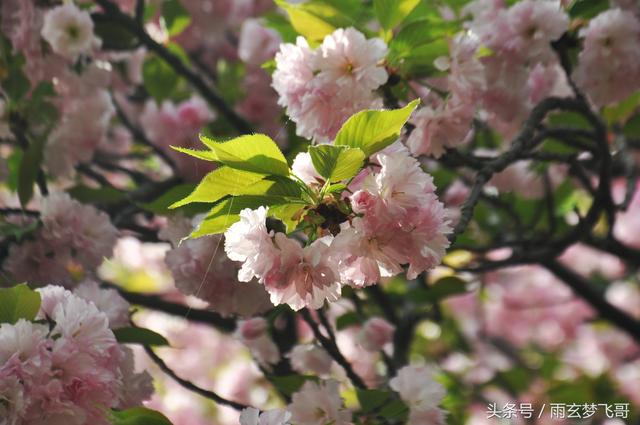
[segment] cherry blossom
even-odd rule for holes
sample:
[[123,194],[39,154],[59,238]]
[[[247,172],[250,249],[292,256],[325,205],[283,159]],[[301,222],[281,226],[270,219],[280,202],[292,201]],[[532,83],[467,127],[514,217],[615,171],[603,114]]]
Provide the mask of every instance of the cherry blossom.
[[205,301],[209,304],[208,308],[226,316],[236,314],[247,317],[265,311],[271,306],[267,293],[261,285],[255,281],[238,283],[238,269],[235,263],[224,254],[222,236],[209,236],[197,239],[185,241],[166,253],[165,261],[171,272],[178,290],[186,295],[192,295]]
[[386,54],[386,44],[380,39],[366,40],[363,34],[352,28],[339,29],[327,36],[320,47],[313,51],[304,38],[298,37],[295,45],[289,43],[281,44],[280,51],[275,55],[276,69],[273,75],[273,86],[280,96],[279,104],[287,109],[287,114],[297,124],[296,131],[298,135],[320,141],[331,140],[349,116],[360,110],[370,108],[374,109],[382,106],[381,100],[373,91],[386,81],[388,75],[380,63]]
[[55,52],[64,56],[74,59],[77,55],[90,52],[95,47],[99,46],[99,40],[93,35],[93,23],[88,12],[79,9],[72,3],[66,3],[49,10],[44,17],[44,24],[42,28],[42,37],[47,40]]
[[302,374],[310,372],[320,375],[329,375],[332,366],[333,360],[327,352],[322,348],[313,344],[301,344],[295,346],[287,356],[289,357],[293,369]]
[[412,364],[403,367],[398,372],[396,376],[389,381],[390,388],[399,393],[401,399],[409,405],[410,412],[409,424],[439,425],[444,424],[445,412],[438,407],[445,395],[445,390],[443,386],[435,380],[436,371],[432,366]]
[[[60,288],[48,286],[40,290],[47,313],[41,312],[42,318],[51,321],[51,327],[44,324],[31,323],[21,319],[14,325],[5,323],[0,326],[0,387],[2,394],[8,401],[9,416],[16,423],[63,423],[83,425],[88,420],[102,425],[107,423],[105,408],[128,406],[138,404],[148,397],[152,388],[147,374],[134,373],[131,354],[121,349],[108,325],[108,318],[92,304]],[[125,381],[132,385],[125,390]]]
[[351,423],[351,412],[343,408],[337,381],[329,381],[318,383],[307,381],[300,390],[293,394],[291,403],[287,409],[291,414],[292,423],[303,425],[323,425],[327,423],[332,423],[336,425],[347,425]]
[[639,58],[640,48],[640,22],[636,16],[620,9],[611,9],[603,12],[591,20],[586,28],[581,29],[579,34],[584,40],[584,46],[579,56],[578,65],[574,72],[573,76],[576,82],[589,96],[596,105],[601,106],[620,101],[624,99],[632,92],[640,88],[640,62]]
[[278,348],[270,337],[267,330],[267,324],[266,320],[260,317],[256,317],[247,320],[239,321],[235,335],[240,341],[248,347],[255,358],[263,367],[267,367],[278,362],[280,358],[280,353]]
[[240,416],[240,425],[288,425],[288,422],[292,414],[284,410],[277,409],[261,412],[257,409],[249,407],[243,410]]
[[377,317],[372,317],[365,322],[360,331],[358,341],[361,346],[366,350],[372,352],[379,351],[392,340],[395,329],[395,327],[383,318]]
[[[37,284],[43,285],[49,282],[69,286],[80,280],[83,274],[99,266],[103,259],[111,255],[117,238],[117,230],[111,223],[108,216],[91,206],[79,203],[65,193],[53,193],[43,200],[41,220],[43,224],[35,240],[12,246],[4,267],[18,278]],[[48,265],[48,269],[42,269],[43,265]]]

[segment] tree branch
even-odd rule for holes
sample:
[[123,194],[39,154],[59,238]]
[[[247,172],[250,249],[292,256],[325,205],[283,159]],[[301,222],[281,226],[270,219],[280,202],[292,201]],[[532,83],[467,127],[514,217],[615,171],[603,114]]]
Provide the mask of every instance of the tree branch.
[[166,374],[184,388],[213,401],[221,405],[228,406],[237,410],[241,410],[247,407],[246,405],[233,401],[225,399],[214,392],[200,387],[187,380],[180,377],[149,347],[145,345],[144,348],[147,354],[156,365]]
[[301,310],[301,314],[306,323],[310,326],[316,339],[322,346],[333,358],[340,366],[342,366],[353,385],[359,388],[366,388],[366,385],[360,376],[356,374],[351,365],[342,354],[334,341],[324,336],[321,332],[318,325],[312,317],[307,309]]
[[541,264],[550,271],[557,277],[565,282],[573,291],[577,296],[582,298],[586,301],[603,317],[614,324],[632,337],[636,342],[640,342],[640,322],[608,302],[603,295],[594,289],[588,280],[561,264],[555,260],[548,260]]

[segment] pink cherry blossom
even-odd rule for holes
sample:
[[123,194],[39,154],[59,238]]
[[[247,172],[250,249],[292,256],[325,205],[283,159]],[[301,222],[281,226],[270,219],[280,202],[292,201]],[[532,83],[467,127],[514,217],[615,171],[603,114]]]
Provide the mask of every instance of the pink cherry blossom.
[[256,360],[264,367],[269,368],[271,364],[276,364],[280,358],[280,353],[278,348],[273,341],[268,333],[266,320],[260,317],[257,317],[246,320],[238,321],[238,326],[236,330],[235,335],[243,344],[247,346]]
[[281,233],[277,233],[274,238],[280,252],[279,264],[265,276],[265,287],[271,296],[271,300],[274,305],[285,303],[295,310],[305,307],[317,309],[323,306],[325,300],[334,301],[340,297],[341,287],[333,258],[329,255],[330,251],[331,237],[320,238],[308,246],[303,248],[298,242]]
[[407,145],[413,155],[430,155],[438,159],[444,153],[446,149],[455,147],[465,142],[470,134],[473,115],[473,106],[466,103],[453,99],[437,108],[426,106],[422,108],[413,116],[412,121],[416,127],[412,132],[407,140]]
[[550,43],[561,37],[564,32],[568,30],[569,20],[567,15],[557,3],[525,0],[516,3],[507,11],[507,18],[515,36],[510,42],[514,49],[518,50],[525,55],[527,60],[534,61],[545,61],[553,58],[553,54]]
[[291,417],[291,413],[281,409],[277,409],[261,412],[257,409],[250,407],[245,409],[241,412],[239,420],[241,425],[288,425],[288,422]]
[[363,35],[354,29],[339,29],[326,37],[322,45],[316,50],[312,50],[304,38],[298,37],[295,45],[287,43],[281,44],[280,51],[275,55],[276,69],[273,75],[273,86],[280,96],[279,104],[287,109],[287,114],[296,124],[296,133],[301,136],[321,142],[332,140],[344,122],[353,114],[363,109],[374,109],[383,106],[380,97],[373,91],[386,81],[387,73],[378,63],[386,55],[386,45],[379,39],[366,40]]
[[323,348],[313,344],[299,344],[301,345],[296,345],[288,355],[293,369],[302,374],[309,373],[309,372],[320,375],[327,375],[330,373],[333,360]]
[[[62,107],[62,117],[57,127],[53,130],[45,147],[45,166],[54,175],[60,177],[71,177],[75,172],[75,167],[80,163],[90,161],[99,145],[104,141],[109,124],[116,112],[108,92],[101,88],[88,88],[68,94]],[[84,84],[89,84],[85,80]]]
[[[114,335],[108,326],[108,318],[91,303],[82,299],[59,287],[48,286],[40,290],[43,301],[39,317],[50,321],[51,325],[31,323],[22,319],[14,325],[0,324],[0,392],[6,401],[1,408],[15,424],[30,424],[61,423],[73,425],[83,425],[88,422],[107,425],[106,409],[138,404],[148,397],[152,389],[148,374],[136,374],[132,365],[132,357],[118,345]],[[130,387],[125,389],[125,381]]]
[[364,89],[373,90],[385,83],[388,77],[387,73],[380,63],[385,57],[387,53],[387,47],[383,40],[376,38],[367,40],[362,33],[351,27],[345,29],[339,28],[324,39],[314,59],[314,67],[319,70],[318,79],[334,82],[341,86],[356,85]]
[[335,381],[327,381],[322,383],[318,383],[307,381],[300,390],[293,394],[292,401],[287,410],[291,412],[291,419],[293,424],[300,425],[323,425],[330,423],[337,425],[347,425],[351,424],[351,412],[343,408],[339,392],[338,383]]
[[584,40],[584,45],[578,59],[578,65],[574,71],[573,76],[574,80],[589,96],[598,107],[623,100],[640,87],[640,21],[631,13],[618,9],[610,9],[601,13],[590,21],[588,26],[578,33]]
[[95,281],[85,281],[80,284],[74,289],[73,294],[83,299],[92,303],[102,312],[107,316],[109,323],[109,327],[113,329],[130,326],[129,313],[129,303],[122,298],[115,289],[102,289]]
[[363,324],[358,336],[358,342],[366,351],[375,352],[381,350],[385,345],[392,341],[393,335],[396,327],[394,326],[384,319],[379,317],[372,317]]
[[77,55],[90,52],[91,49],[99,45],[99,40],[93,35],[93,22],[88,12],[81,10],[72,3],[67,3],[50,10],[46,13],[42,30],[42,37],[47,40],[55,52],[64,56],[74,59]]
[[189,180],[198,180],[215,167],[212,163],[201,161],[175,151],[169,146],[177,146],[187,148],[195,148],[199,149],[201,145],[198,139],[198,134],[207,123],[215,118],[215,115],[201,98],[195,96],[178,104],[166,100],[159,106],[153,101],[148,101],[140,117],[140,124],[150,140],[174,159],[182,177]]
[[248,19],[243,23],[241,28],[238,49],[238,55],[241,60],[249,64],[259,66],[268,60],[273,58],[279,47],[281,39],[277,32],[272,29],[262,26],[257,19]]
[[[502,269],[487,276],[488,280],[485,309],[487,331],[491,334],[506,339],[516,346],[522,346],[534,342],[549,349],[560,345],[574,336],[579,325],[593,315],[592,310],[583,302],[575,298],[570,289],[544,269],[538,266],[521,266]],[[530,332],[521,332],[520,329],[530,329]]]
[[322,177],[318,173],[315,168],[311,159],[311,155],[307,152],[301,152],[295,157],[291,167],[293,173],[301,180],[308,185],[318,185],[319,181]]
[[253,277],[257,277],[262,283],[268,272],[276,265],[279,253],[272,241],[272,234],[267,231],[266,224],[267,210],[264,206],[254,210],[247,208],[240,212],[240,220],[229,227],[225,233],[225,251],[231,260],[243,262],[242,266],[238,273],[238,279],[242,282],[249,282]]
[[295,44],[285,43],[280,45],[280,49],[275,58],[277,67],[272,76],[273,82],[273,86],[280,96],[279,104],[282,106],[292,110],[298,110],[302,103],[302,99],[305,93],[307,85],[311,82],[314,77],[313,70],[311,67],[311,62],[315,54],[310,48],[305,38],[298,37]]
[[432,366],[426,365],[411,364],[403,367],[397,372],[396,376],[389,381],[390,388],[399,393],[401,399],[409,406],[411,411],[423,411],[436,408],[441,402],[446,393],[444,387],[434,379],[437,372]]
[[[41,219],[44,225],[36,234],[36,239],[19,245],[15,245],[11,248],[9,256],[5,262],[4,267],[18,278],[40,285],[51,282],[68,286],[73,285],[83,274],[93,270],[102,263],[103,259],[111,255],[117,238],[117,230],[111,223],[108,216],[89,205],[82,204],[70,198],[69,194],[56,192],[43,199]],[[44,264],[50,267],[43,268]]]

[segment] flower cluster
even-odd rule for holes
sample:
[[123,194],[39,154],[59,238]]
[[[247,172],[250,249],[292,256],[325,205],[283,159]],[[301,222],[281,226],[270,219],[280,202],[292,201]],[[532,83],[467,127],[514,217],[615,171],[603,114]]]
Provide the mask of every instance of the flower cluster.
[[[58,423],[83,425],[87,423],[108,424],[107,410],[111,408],[125,408],[139,404],[151,394],[152,389],[149,374],[138,374],[134,372],[132,351],[119,345],[109,327],[110,318],[92,303],[60,287],[48,286],[39,290],[43,301],[37,318],[45,323],[31,322],[21,319],[15,324],[3,323],[0,327],[0,397],[3,401],[0,405],[0,414],[5,423],[30,425]],[[106,293],[98,297],[112,296]]]
[[589,96],[596,105],[601,106],[624,100],[634,91],[640,89],[640,20],[630,12],[619,9],[611,9],[603,12],[590,21],[587,27],[580,30],[579,34],[583,39],[584,46],[579,56],[578,65],[574,72],[573,76],[576,82]]
[[35,238],[11,246],[9,255],[3,266],[8,271],[17,279],[29,282],[36,285],[44,285],[51,282],[68,287],[73,285],[92,272],[101,264],[104,258],[111,255],[116,242],[118,231],[111,223],[108,216],[92,207],[73,200],[67,193],[53,193],[42,200],[41,218],[42,226],[35,232]]
[[[340,212],[340,207],[332,204],[319,214],[336,215],[338,222],[326,224],[319,237],[303,247],[299,241],[267,228],[268,208],[262,207],[255,210],[245,209],[240,214],[240,221],[232,225],[225,233],[225,251],[231,260],[243,262],[237,278],[242,282],[248,282],[255,277],[264,285],[274,305],[286,303],[296,311],[304,307],[320,308],[325,300],[334,301],[339,298],[342,284],[361,287],[378,283],[382,277],[390,277],[403,272],[403,265],[408,265],[407,278],[414,279],[420,273],[438,265],[449,243],[446,235],[451,231],[447,214],[442,203],[438,200],[431,177],[421,169],[419,163],[401,146],[395,145],[375,155],[375,166],[364,170],[351,182],[347,208],[352,211],[350,216]],[[307,154],[300,154],[294,162],[293,171],[299,173],[299,178],[312,186],[320,181]],[[327,216],[322,218],[327,222],[336,218]]]
[[276,70],[273,75],[273,86],[280,96],[278,103],[287,109],[287,114],[296,124],[296,131],[298,135],[319,141],[327,141],[332,139],[345,121],[356,112],[364,109],[381,107],[382,103],[375,90],[387,81],[388,75],[381,63],[387,52],[387,46],[382,40],[376,38],[367,40],[363,34],[353,28],[338,29],[326,37],[321,45],[316,49],[311,49],[304,37],[298,37],[296,44],[282,44],[276,56]]

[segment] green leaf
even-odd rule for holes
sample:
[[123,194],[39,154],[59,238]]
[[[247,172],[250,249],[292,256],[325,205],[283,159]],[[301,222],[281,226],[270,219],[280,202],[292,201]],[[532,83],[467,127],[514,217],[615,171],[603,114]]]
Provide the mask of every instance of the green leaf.
[[349,118],[338,132],[334,144],[337,146],[347,146],[361,149],[367,157],[378,151],[383,149],[393,143],[399,136],[402,128],[420,101],[415,99],[403,108],[392,110],[365,110],[357,113]]
[[624,100],[614,105],[603,108],[603,115],[610,126],[616,123],[622,124],[627,121],[640,104],[640,92],[636,92]]
[[113,332],[118,342],[122,343],[158,346],[166,346],[170,344],[163,336],[149,329],[136,327],[125,327],[123,328],[114,329]]
[[223,166],[207,174],[193,191],[191,194],[169,206],[171,210],[195,202],[213,203],[228,195],[241,195],[248,190],[255,189],[255,185],[265,178],[264,175]]
[[[4,68],[0,74],[3,76],[2,81],[2,87],[9,98],[14,101],[20,101],[28,92],[30,88],[30,83],[23,71],[25,62],[25,58],[22,54],[14,55],[9,51],[5,52],[9,56],[5,59],[8,63],[4,64],[0,63],[0,65]],[[3,50],[9,46],[4,46]]]
[[[337,28],[331,24],[320,14],[315,13],[307,9],[304,4],[300,5],[289,4],[284,0],[276,0],[276,4],[286,10],[291,24],[297,33],[310,40],[321,41],[327,35],[332,33]],[[332,13],[330,6],[325,12]]]
[[304,206],[304,205],[297,203],[291,203],[287,204],[275,205],[270,206],[268,212],[269,216],[274,217],[282,221],[285,226],[285,229],[287,233],[293,232],[296,228],[298,224],[300,219],[297,215]]
[[396,419],[401,418],[407,415],[409,410],[408,406],[400,400],[393,400],[393,401],[384,406],[380,411],[380,416],[381,416],[387,419]]
[[163,60],[153,55],[144,62],[142,72],[143,76],[144,86],[151,96],[158,102],[169,98],[176,87],[179,80],[178,76],[170,65]]
[[15,324],[18,320],[23,319],[30,321],[34,320],[40,308],[41,298],[39,293],[31,289],[25,283],[8,288],[4,288],[0,289],[0,323],[6,323]]
[[401,28],[397,35],[393,39],[390,43],[390,51],[389,60],[396,61],[400,58],[407,57],[411,55],[413,49],[433,42],[437,40],[442,40],[448,36],[455,34],[459,27],[459,22],[443,21],[436,21],[426,18],[411,22]]
[[[147,211],[151,212],[155,214],[166,215],[172,213],[169,207],[174,203],[186,197],[191,193],[192,193],[196,186],[190,183],[185,183],[174,186],[158,197],[150,202],[137,204],[142,208]],[[178,211],[185,215],[191,217],[197,214],[204,213],[208,211],[211,208],[205,204],[191,204],[191,205],[183,207]]]
[[374,9],[377,17],[383,29],[388,30],[393,28],[404,20],[418,4],[420,0],[374,0]]
[[219,162],[232,168],[268,175],[273,175],[288,176],[290,172],[286,159],[274,141],[266,135],[260,134],[249,135],[241,136],[226,142],[218,142],[201,135],[199,139],[211,150],[201,152],[202,158],[209,158],[209,160]]
[[31,199],[33,195],[33,187],[37,177],[41,170],[40,166],[43,158],[44,139],[38,138],[39,139],[32,140],[27,150],[22,157],[18,173],[18,195],[22,206],[25,207]]
[[360,2],[344,0],[312,0],[299,4],[291,4],[283,0],[276,0],[276,4],[287,11],[291,24],[297,33],[312,41],[318,42],[323,40],[325,36],[330,34],[338,28],[342,28],[352,26],[356,26],[363,8]]
[[364,152],[358,148],[349,148],[341,146],[323,145],[309,147],[309,152],[315,169],[321,176],[333,182],[346,180],[354,176],[359,172],[363,165],[365,157]]
[[273,376],[269,379],[275,387],[282,393],[288,396],[290,396],[299,390],[303,386],[305,382],[310,381],[317,382],[319,378],[314,376],[298,375],[287,375],[285,376]]
[[385,404],[390,398],[391,394],[387,391],[373,389],[371,390],[361,389],[357,388],[356,391],[357,397],[363,412],[366,413],[370,412],[379,407]]
[[39,226],[38,221],[34,221],[26,225],[18,225],[13,223],[7,222],[0,222],[0,238],[9,237],[15,239],[16,242],[20,242],[24,237],[34,232]]
[[112,425],[172,425],[171,421],[161,413],[144,407],[137,407],[121,411],[111,411],[111,421]]
[[178,0],[167,0],[162,3],[162,17],[164,18],[167,29],[170,36],[175,36],[181,33],[191,22],[191,18],[188,12]]
[[329,193],[327,194],[341,192],[347,189],[347,185],[341,183],[337,183],[335,184],[331,184],[327,189],[325,193]]
[[594,17],[609,8],[609,0],[576,0],[572,5],[569,10],[569,14],[571,18],[578,18],[589,19]]
[[[228,227],[239,220],[239,214],[244,208],[256,209],[261,206],[276,206],[295,205],[304,206],[301,201],[281,196],[273,196],[265,195],[263,196],[241,196],[225,198],[216,204],[194,232],[189,237],[196,238],[208,235],[224,233]],[[283,209],[270,209],[268,215],[278,218],[275,214]]]
[[336,326],[337,330],[341,330],[351,326],[356,325],[360,323],[360,319],[356,312],[349,312],[339,316],[336,320]]
[[467,283],[463,280],[455,276],[448,276],[440,279],[430,286],[428,290],[430,299],[434,301],[443,299],[450,296],[455,295],[462,294],[466,292]]

